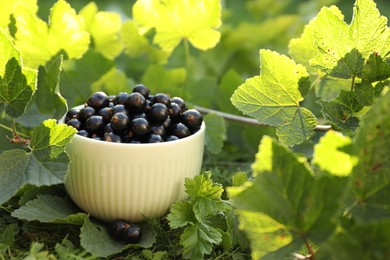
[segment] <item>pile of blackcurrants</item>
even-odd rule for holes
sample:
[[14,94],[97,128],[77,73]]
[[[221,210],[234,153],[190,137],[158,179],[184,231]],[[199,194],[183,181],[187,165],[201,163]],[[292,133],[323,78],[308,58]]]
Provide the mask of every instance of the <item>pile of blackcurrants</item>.
[[109,231],[111,235],[115,240],[124,241],[125,243],[129,243],[133,244],[137,243],[141,240],[142,236],[142,231],[139,225],[135,224],[128,223],[127,221],[118,219],[113,222],[109,227]]
[[202,115],[196,109],[188,109],[184,100],[179,97],[174,97],[170,98],[167,94],[159,93],[151,96],[149,88],[142,84],[138,84],[133,88],[132,93],[122,92],[114,96],[109,96],[103,92],[96,92],[92,94],[82,108],[78,109],[73,108],[68,111],[65,117],[65,123],[77,129],[79,135],[90,138],[109,142],[124,143],[156,143],[181,139],[189,136],[200,130],[203,120]]

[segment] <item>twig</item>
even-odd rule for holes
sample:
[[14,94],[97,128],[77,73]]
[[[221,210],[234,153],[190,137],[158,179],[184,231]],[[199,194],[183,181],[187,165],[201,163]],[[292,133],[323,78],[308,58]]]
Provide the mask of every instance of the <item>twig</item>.
[[[215,110],[195,105],[194,108],[203,114],[207,114],[212,113],[220,116],[228,120],[239,122],[247,124],[254,125],[261,127],[268,127],[268,125],[265,125],[259,124],[257,120],[255,119],[250,118],[242,116],[239,116]],[[316,131],[321,132],[325,132],[330,130],[333,128],[329,125],[318,125],[313,129]]]

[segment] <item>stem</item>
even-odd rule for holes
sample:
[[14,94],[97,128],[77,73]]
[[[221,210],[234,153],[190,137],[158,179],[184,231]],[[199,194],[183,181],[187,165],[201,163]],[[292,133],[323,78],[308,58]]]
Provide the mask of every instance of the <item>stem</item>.
[[313,260],[315,259],[315,253],[307,238],[305,238],[304,241],[310,256],[311,257],[308,259]]
[[354,89],[355,81],[356,76],[353,76],[352,78],[351,91],[351,93]]
[[[198,110],[200,113],[207,114],[212,113],[222,117],[226,119],[227,120],[234,121],[246,124],[259,126],[260,127],[268,127],[268,125],[265,125],[259,124],[257,120],[255,119],[235,115],[215,110],[206,108],[199,106],[194,106],[194,109]],[[329,125],[317,125],[314,129],[315,131],[322,132],[326,132],[332,129],[333,128]]]
[[183,86],[182,92],[182,96],[185,101],[186,97],[186,87],[189,81],[188,80],[190,68],[190,49],[189,44],[187,39],[184,39],[183,43],[184,45],[185,54],[185,58],[186,74],[186,79]]

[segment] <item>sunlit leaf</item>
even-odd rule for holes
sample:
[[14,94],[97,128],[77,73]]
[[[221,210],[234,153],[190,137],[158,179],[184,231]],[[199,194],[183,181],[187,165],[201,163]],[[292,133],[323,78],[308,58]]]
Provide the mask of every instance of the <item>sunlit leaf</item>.
[[54,4],[51,10],[48,24],[36,16],[29,8],[24,5],[20,4],[16,6],[14,14],[17,30],[15,37],[15,45],[20,51],[24,62],[28,67],[36,68],[40,65],[44,65],[54,56],[64,52],[69,59],[79,58],[87,51],[90,41],[89,34],[85,29],[84,19],[76,13],[65,0],[60,0]]
[[184,1],[164,0],[138,0],[133,7],[133,13],[135,21],[143,27],[145,32],[154,27],[157,33],[154,38],[154,42],[159,45],[162,49],[170,52],[183,40],[187,40],[195,47],[199,49],[204,50],[214,47],[218,42],[220,38],[220,32],[216,30],[221,24],[221,8],[220,1],[214,0],[188,0]]
[[260,76],[251,77],[235,91],[231,99],[233,105],[245,114],[249,115],[257,119],[259,123],[277,127],[277,133],[282,142],[288,145],[298,144],[309,138],[313,130],[317,123],[315,116],[308,110],[300,105],[310,86],[309,76],[304,66],[295,64],[292,60],[285,56],[268,50],[260,50],[261,68]]

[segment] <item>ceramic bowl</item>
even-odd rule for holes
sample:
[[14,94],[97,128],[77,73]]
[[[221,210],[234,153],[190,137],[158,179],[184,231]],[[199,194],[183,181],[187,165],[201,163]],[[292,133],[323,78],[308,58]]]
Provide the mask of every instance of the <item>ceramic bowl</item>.
[[113,143],[95,140],[80,136],[76,134],[66,148],[70,161],[69,169],[65,178],[65,187],[73,201],[83,210],[92,216],[105,221],[111,221],[117,219],[124,219],[129,221],[138,222],[151,217],[160,217],[167,213],[171,204],[186,197],[184,182],[186,178],[192,178],[200,173],[203,156],[205,132],[204,122],[200,130],[188,137],[170,142],[133,144]]

